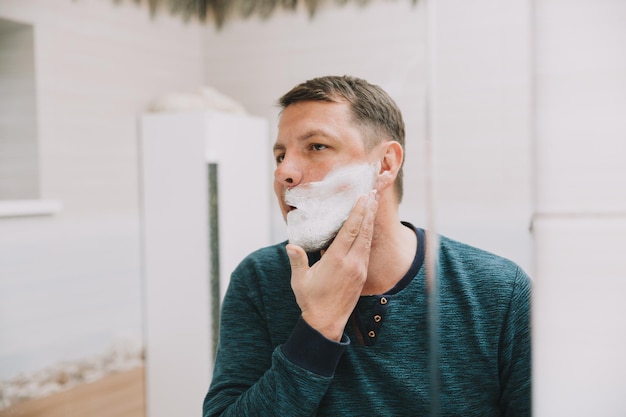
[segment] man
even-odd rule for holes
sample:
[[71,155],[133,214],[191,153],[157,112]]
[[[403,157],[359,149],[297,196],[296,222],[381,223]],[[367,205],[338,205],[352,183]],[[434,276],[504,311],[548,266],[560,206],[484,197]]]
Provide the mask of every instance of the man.
[[[444,237],[439,238],[438,399],[432,398],[429,359],[429,324],[424,253],[425,231],[400,221],[397,210],[402,196],[404,124],[398,107],[382,89],[358,78],[329,76],[310,80],[295,87],[280,99],[282,110],[274,152],[276,163],[274,188],[289,231],[290,241],[259,250],[246,258],[233,273],[222,311],[219,346],[212,383],[203,405],[204,416],[427,416],[433,404],[438,404],[440,416],[530,416],[530,392],[529,279],[514,263]],[[342,219],[330,237],[318,235],[318,228],[325,228],[324,214],[334,215],[331,194],[355,207]],[[307,252],[293,241],[306,242]],[[353,185],[365,178],[363,189]],[[356,190],[363,194],[357,198],[349,193]],[[290,238],[304,233],[304,240]]]

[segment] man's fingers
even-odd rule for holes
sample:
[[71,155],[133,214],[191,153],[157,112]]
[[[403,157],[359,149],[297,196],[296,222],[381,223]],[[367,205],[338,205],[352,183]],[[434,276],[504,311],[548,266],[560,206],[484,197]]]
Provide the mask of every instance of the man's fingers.
[[357,239],[362,240],[366,243],[370,243],[372,236],[374,219],[377,207],[377,203],[375,191],[370,191],[367,195],[361,196],[355,205],[348,218],[345,222],[331,246],[335,246],[342,253],[348,253]]
[[360,230],[352,247],[358,250],[363,250],[369,253],[373,236],[374,222],[378,204],[376,197],[375,192],[371,190],[367,197],[364,217],[361,224]]

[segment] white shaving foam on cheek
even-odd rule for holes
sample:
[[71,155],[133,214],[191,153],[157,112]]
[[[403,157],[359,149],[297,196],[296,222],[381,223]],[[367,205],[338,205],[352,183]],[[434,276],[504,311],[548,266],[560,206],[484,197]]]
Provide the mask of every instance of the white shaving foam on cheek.
[[308,183],[285,191],[284,199],[287,204],[297,208],[291,211],[287,215],[288,236],[290,243],[298,245],[307,251],[315,251],[326,248],[342,226],[359,197],[373,189],[378,169],[378,165],[363,164],[343,167],[329,173],[322,181]]

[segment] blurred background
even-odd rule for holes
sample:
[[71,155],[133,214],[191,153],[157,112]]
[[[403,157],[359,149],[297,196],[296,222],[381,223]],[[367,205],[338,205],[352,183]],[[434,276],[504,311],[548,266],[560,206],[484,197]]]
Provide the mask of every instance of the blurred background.
[[277,121],[276,99],[297,83],[322,74],[351,74],[386,88],[402,109],[407,126],[403,219],[515,260],[533,277],[533,400],[535,416],[626,416],[626,302],[626,75],[626,3],[622,0],[394,0],[303,2],[239,1],[228,16],[210,9],[205,19],[192,9],[170,10],[168,1],[49,0],[0,0],[0,416],[148,416],[199,415],[210,378],[217,309],[232,267],[251,250],[286,239],[284,224],[272,195],[272,147]]

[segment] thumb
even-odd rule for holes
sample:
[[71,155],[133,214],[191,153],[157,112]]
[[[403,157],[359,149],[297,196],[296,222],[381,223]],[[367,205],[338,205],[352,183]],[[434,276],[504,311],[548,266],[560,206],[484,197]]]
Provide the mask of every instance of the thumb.
[[292,275],[298,274],[307,270],[308,268],[308,258],[305,251],[300,247],[296,245],[291,244],[287,244],[286,249],[287,254],[291,265]]

